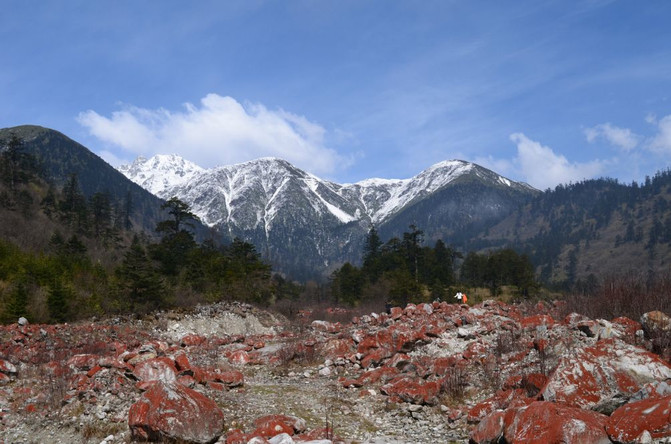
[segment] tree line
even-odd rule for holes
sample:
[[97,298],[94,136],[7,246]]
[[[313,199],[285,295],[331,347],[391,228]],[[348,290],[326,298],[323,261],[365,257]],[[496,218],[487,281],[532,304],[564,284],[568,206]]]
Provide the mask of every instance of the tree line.
[[410,225],[409,229],[401,238],[395,237],[383,243],[375,227],[371,227],[366,237],[361,268],[347,262],[331,275],[331,291],[335,302],[356,305],[369,300],[384,298],[390,303],[402,306],[409,302],[424,302],[451,297],[454,289],[458,287],[464,288],[485,287],[495,294],[503,286],[515,286],[520,295],[526,296],[537,287],[532,263],[527,256],[508,249],[483,253],[470,252],[465,256],[440,240],[436,241],[433,247],[424,245],[424,232],[414,225]]

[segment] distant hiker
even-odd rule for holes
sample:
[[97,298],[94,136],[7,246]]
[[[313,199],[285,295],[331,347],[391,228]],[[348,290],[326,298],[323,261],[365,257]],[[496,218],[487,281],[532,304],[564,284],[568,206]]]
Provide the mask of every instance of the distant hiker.
[[385,310],[387,314],[391,314],[391,311],[392,305],[390,301],[386,301],[385,304]]
[[460,292],[458,292],[455,296],[456,299],[461,303],[467,303],[467,295]]

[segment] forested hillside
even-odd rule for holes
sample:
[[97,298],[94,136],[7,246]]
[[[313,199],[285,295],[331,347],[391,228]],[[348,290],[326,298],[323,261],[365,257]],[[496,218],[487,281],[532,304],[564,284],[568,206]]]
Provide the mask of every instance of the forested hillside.
[[644,183],[621,184],[611,179],[589,180],[574,184],[562,185],[541,194],[489,230],[480,240],[472,243],[479,248],[509,246],[526,253],[537,267],[536,271],[541,281],[567,288],[595,277],[632,271],[656,274],[668,272],[671,258],[671,171],[659,171],[653,178],[646,178]]
[[199,302],[233,299],[261,302],[268,301],[274,294],[269,267],[261,261],[252,244],[237,240],[226,246],[220,246],[211,241],[197,243],[192,230],[198,220],[180,200],[172,199],[157,207],[158,222],[149,234],[140,231],[132,221],[132,203],[106,192],[96,192],[87,196],[82,192],[78,173],[71,173],[63,184],[54,181],[38,157],[33,154],[17,134],[11,134],[9,138],[2,141],[0,153],[0,321],[9,322],[23,316],[34,322],[59,322],[97,315],[133,313],[144,313],[154,309],[181,306],[191,306]]

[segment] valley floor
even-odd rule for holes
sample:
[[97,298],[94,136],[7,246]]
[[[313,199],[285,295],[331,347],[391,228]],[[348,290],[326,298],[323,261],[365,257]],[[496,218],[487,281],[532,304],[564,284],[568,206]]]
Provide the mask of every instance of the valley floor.
[[[532,422],[541,442],[557,433],[580,442],[583,437],[555,418],[565,415],[574,422],[587,412],[591,420],[581,431],[608,440],[626,442],[622,437],[646,432],[659,443],[671,435],[671,424],[651,423],[619,429],[609,422],[623,407],[634,408],[641,402],[671,403],[671,367],[666,359],[645,350],[654,346],[647,334],[659,317],[649,316],[642,322],[621,318],[609,321],[562,313],[562,303],[522,307],[487,301],[476,306],[439,303],[393,307],[390,313],[364,315],[346,324],[321,320],[291,320],[239,303],[199,306],[191,313],[163,312],[140,319],[113,319],[68,325],[13,325],[0,328],[0,443],[128,443],[147,434],[161,441],[239,443],[343,442],[350,443],[441,443],[490,442],[503,436],[507,442],[525,442],[514,425],[535,409],[562,409],[549,424],[539,417],[523,419]],[[149,417],[152,410],[161,411],[176,395],[158,401],[149,395],[158,385],[188,398],[191,405],[215,401],[204,410],[179,409],[172,422]],[[205,436],[202,418],[223,413],[223,427]],[[148,410],[138,414],[142,402]]]

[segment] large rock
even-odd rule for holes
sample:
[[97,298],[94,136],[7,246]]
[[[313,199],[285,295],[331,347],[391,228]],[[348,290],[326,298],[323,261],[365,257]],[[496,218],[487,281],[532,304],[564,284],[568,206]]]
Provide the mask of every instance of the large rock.
[[157,381],[145,392],[140,400],[130,407],[128,421],[131,432],[133,438],[141,440],[171,440],[202,444],[214,442],[221,436],[224,428],[224,417],[223,413],[216,403],[200,393],[175,383],[168,383]]
[[610,444],[610,440],[605,432],[606,416],[596,412],[574,408],[544,401],[537,401],[526,407],[519,408],[506,424],[504,432],[505,441],[512,443],[540,444],[557,443]]
[[599,413],[544,401],[536,401],[527,406],[508,409],[504,411],[498,410],[484,418],[476,428],[470,433],[470,442],[484,444],[504,442],[509,443],[542,444],[567,443],[596,444],[610,444],[611,442],[606,433],[605,427],[608,417]]
[[607,433],[613,441],[624,443],[632,443],[641,441],[641,436],[647,431],[654,439],[665,438],[671,436],[671,396],[667,396],[662,398],[651,398],[636,402],[632,402],[621,407],[614,412],[609,419],[606,428]]
[[656,331],[662,331],[666,332],[671,331],[671,318],[664,313],[660,311],[654,311],[645,313],[641,317],[641,324],[643,329],[649,334]]
[[601,340],[593,346],[584,348],[573,355],[568,355],[561,358],[558,366],[541,393],[544,400],[564,403],[577,407],[596,410],[605,413],[612,413],[616,408],[625,403],[646,384],[671,378],[671,366],[657,356],[642,349],[625,343],[617,339]]
[[395,399],[415,404],[423,404],[434,405],[437,403],[441,388],[440,381],[435,381],[427,382],[421,381],[408,377],[401,377],[385,385],[380,388],[381,392]]
[[174,382],[177,378],[177,370],[174,364],[174,361],[166,357],[160,357],[146,360],[141,362],[135,366],[133,373],[136,378],[142,381],[152,381],[159,380],[167,383]]

